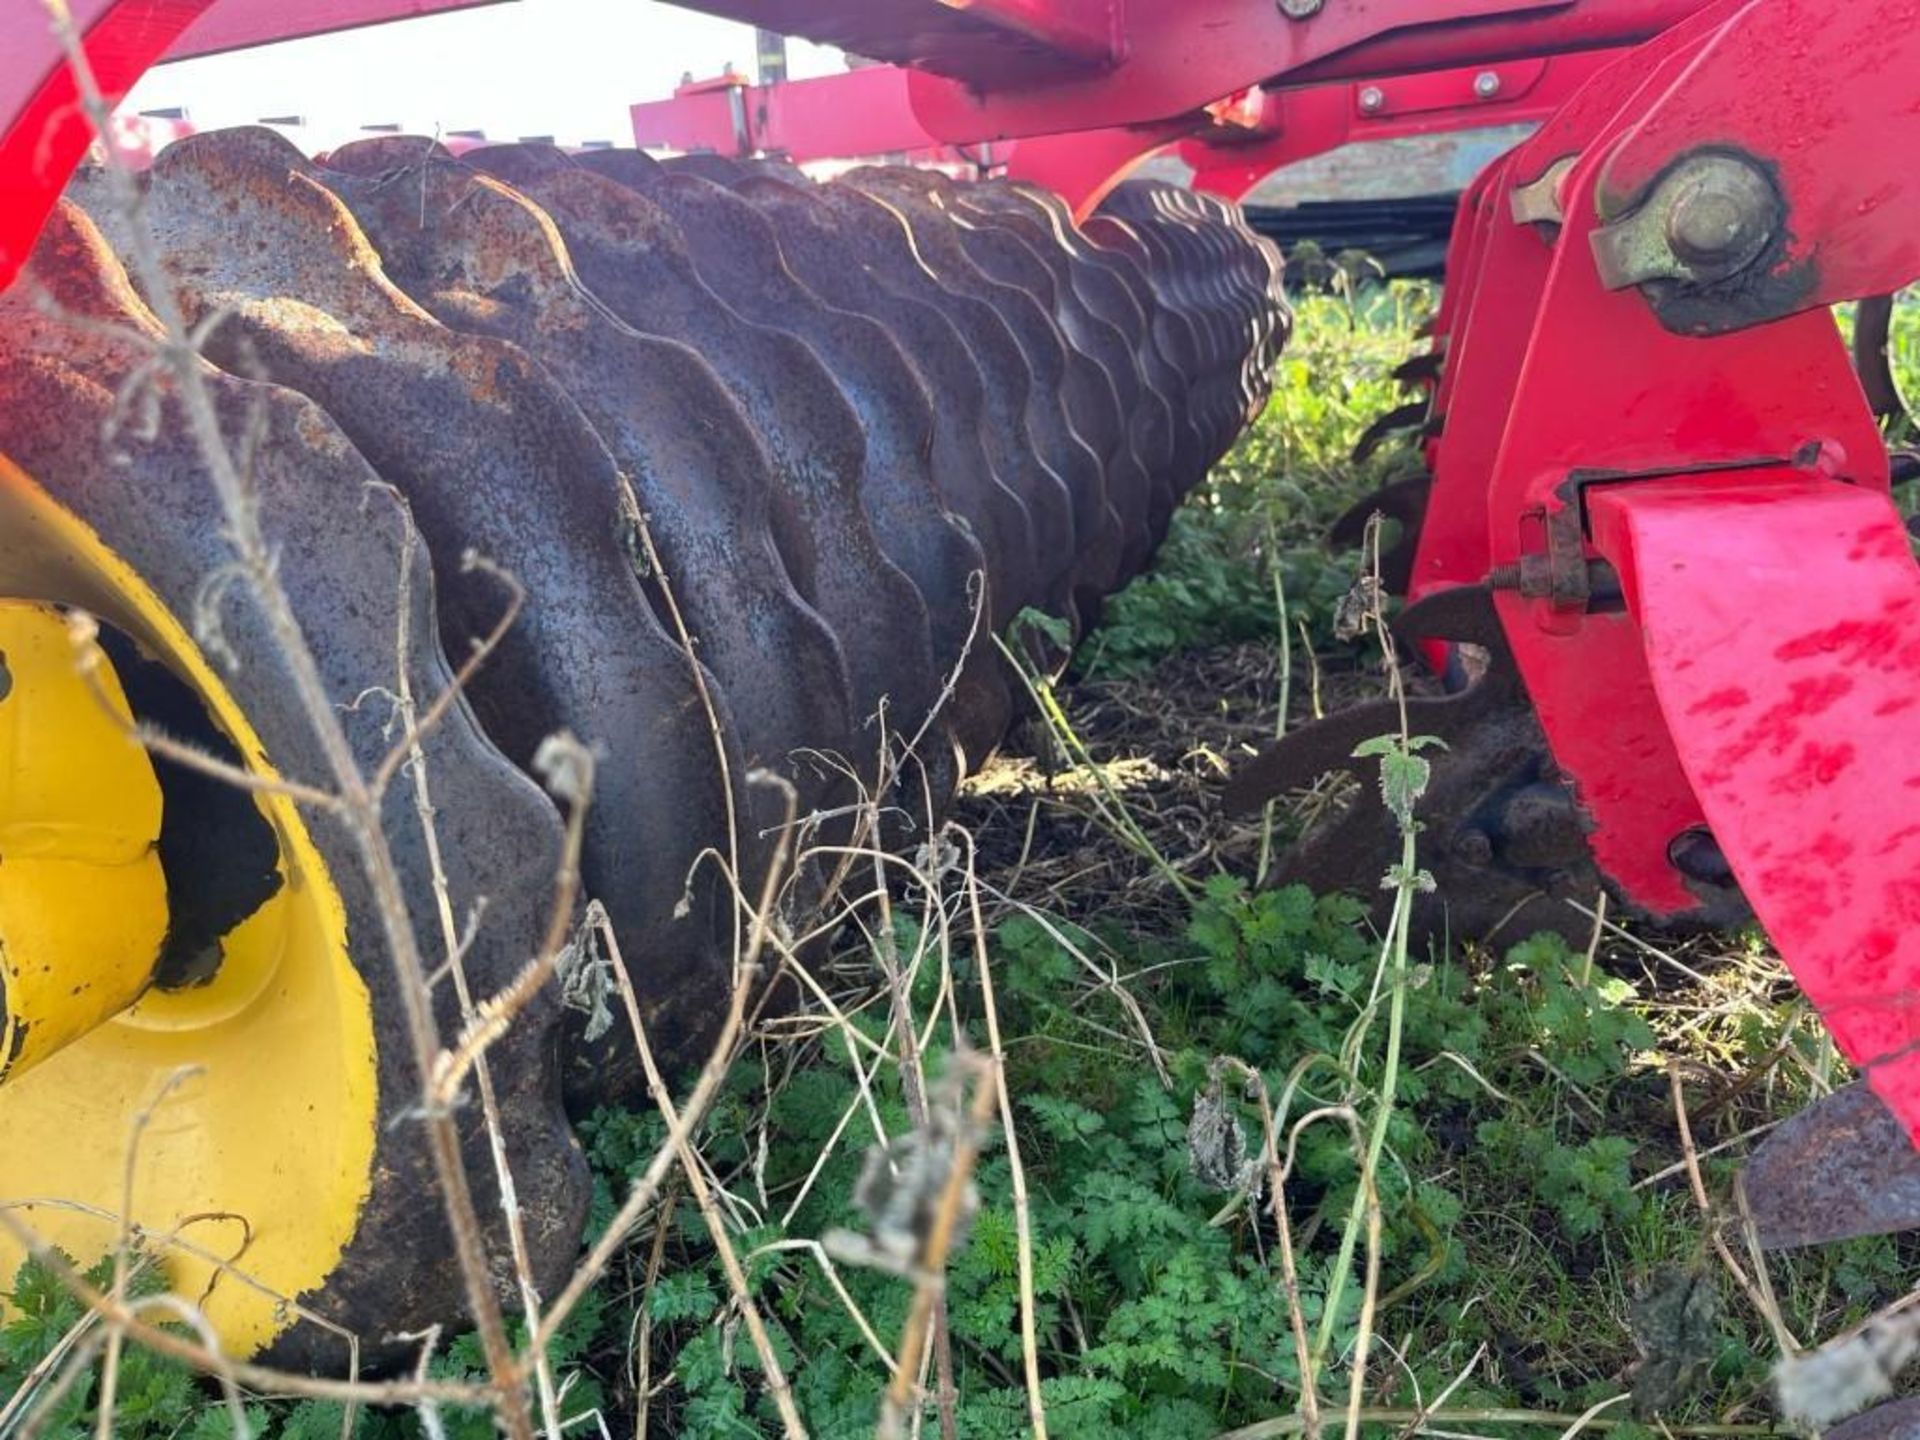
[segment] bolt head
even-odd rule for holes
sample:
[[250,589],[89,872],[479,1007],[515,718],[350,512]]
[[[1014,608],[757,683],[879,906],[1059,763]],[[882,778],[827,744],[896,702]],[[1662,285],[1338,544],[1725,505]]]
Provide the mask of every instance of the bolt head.
[[1724,193],[1695,192],[1678,203],[1669,218],[1669,240],[1676,253],[1686,260],[1700,262],[1714,260],[1738,248],[1746,232],[1747,220],[1737,199]]
[[1386,99],[1384,91],[1378,86],[1369,85],[1364,87],[1359,91],[1357,99],[1360,110],[1364,113],[1370,114],[1378,112],[1384,105]]
[[1320,11],[1325,0],[1277,0],[1282,13],[1293,19],[1307,19]]
[[1666,239],[1675,256],[1686,264],[1707,267],[1743,260],[1763,245],[1771,228],[1773,204],[1770,189],[1750,167],[1729,160],[1705,166],[1674,195],[1667,215]]
[[1494,70],[1480,71],[1473,79],[1473,93],[1482,99],[1491,98],[1498,94],[1501,88],[1501,77]]

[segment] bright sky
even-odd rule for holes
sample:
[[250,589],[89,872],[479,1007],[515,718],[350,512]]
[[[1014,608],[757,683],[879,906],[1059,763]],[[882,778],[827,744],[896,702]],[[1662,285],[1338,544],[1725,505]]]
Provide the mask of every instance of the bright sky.
[[[687,70],[702,78],[719,73],[728,61],[750,78],[754,73],[753,29],[653,0],[513,0],[458,12],[163,66],[149,73],[126,99],[125,111],[184,106],[200,128],[252,122],[267,116],[300,114],[310,127],[293,138],[310,151],[351,137],[362,124],[399,123],[412,133],[481,128],[493,139],[552,133],[564,143],[593,139],[632,143],[626,107],[636,101],[667,97]],[[789,41],[790,72],[796,79],[842,69],[839,52]]]

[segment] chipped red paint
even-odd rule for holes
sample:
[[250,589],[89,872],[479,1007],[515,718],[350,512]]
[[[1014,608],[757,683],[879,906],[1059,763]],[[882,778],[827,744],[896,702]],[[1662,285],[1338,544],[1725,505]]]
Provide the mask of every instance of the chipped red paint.
[[[1700,804],[1764,924],[1847,1055],[1920,1142],[1920,915],[1920,828],[1912,801],[1896,798],[1920,789],[1920,751],[1907,710],[1920,692],[1920,589],[1902,525],[1884,495],[1783,468],[1710,478],[1682,477],[1603,489],[1590,502],[1595,541],[1627,577],[1657,695]],[[1876,540],[1870,560],[1849,555],[1863,536]],[[1730,484],[1747,504],[1726,505]]]

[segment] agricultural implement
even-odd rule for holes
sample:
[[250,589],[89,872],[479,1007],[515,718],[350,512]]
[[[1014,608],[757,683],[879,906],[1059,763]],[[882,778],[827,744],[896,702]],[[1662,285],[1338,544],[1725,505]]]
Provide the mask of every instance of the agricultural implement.
[[[1508,118],[1544,122],[1463,197],[1419,409],[1421,470],[1369,505],[1402,521],[1387,577],[1409,601],[1399,627],[1451,676],[1452,694],[1412,701],[1414,731],[1441,736],[1423,860],[1447,879],[1420,918],[1429,931],[1524,934],[1605,890],[1618,910],[1663,927],[1763,923],[1865,1084],[1817,1106],[1764,1147],[1748,1183],[1762,1241],[1786,1246],[1920,1225],[1920,1056],[1910,1002],[1920,953],[1920,584],[1877,420],[1830,310],[1920,278],[1920,204],[1891,160],[1914,130],[1912,6],[1727,0],[710,0],[703,8],[896,62],[821,82],[703,87],[635,112],[637,138],[706,146],[681,162],[513,145],[464,153],[385,136],[312,159],[265,130],[199,135],[160,154],[129,204],[112,174],[73,174],[94,132],[42,12],[16,6],[0,50],[0,539],[9,760],[1,1199],[78,1253],[112,1238],[127,1136],[181,1063],[202,1067],[141,1132],[140,1231],[197,1287],[233,1349],[323,1360],[335,1325],[377,1339],[460,1311],[413,1196],[447,1167],[391,1120],[419,1087],[390,951],[459,952],[473,993],[494,993],[541,944],[554,873],[574,843],[668,1059],[697,1057],[723,1003],[742,893],[771,865],[781,816],[746,773],[774,770],[828,836],[862,791],[910,818],[883,838],[907,846],[1014,713],[1016,685],[982,640],[1033,607],[1081,628],[1150,555],[1174,505],[1257,409],[1287,322],[1272,254],[1217,199],[1121,178],[1146,153],[1179,144],[1205,190],[1236,196],[1269,168],[1349,139]],[[563,1104],[633,1092],[639,1077],[543,991],[489,1056],[536,1274],[577,1244],[582,1189]],[[427,0],[97,0],[74,8],[88,58],[109,100],[157,60],[444,7]],[[502,613],[504,569],[526,592],[520,615],[406,765],[433,788],[381,811],[417,937],[383,932],[353,832],[301,789],[391,759],[394,707],[428,708]],[[1386,718],[1363,710],[1297,731],[1234,778],[1227,802],[1250,809],[1350,759]],[[1006,178],[972,185],[881,167],[817,187],[765,157],[1012,145]],[[1329,889],[1374,884],[1386,821],[1364,802],[1290,855],[1285,874]],[[528,777],[561,728],[604,745],[591,806],[560,785],[573,832]],[[253,517],[293,614],[251,603],[233,571]],[[248,488],[236,512],[194,423],[242,437]],[[153,358],[189,332],[205,358],[197,386],[157,380]],[[185,739],[219,768],[132,743],[135,722]],[[299,689],[357,702],[330,741]],[[313,675],[283,674],[291,618],[317,657]],[[789,877],[795,929],[831,878]],[[472,937],[439,894],[488,903]]]

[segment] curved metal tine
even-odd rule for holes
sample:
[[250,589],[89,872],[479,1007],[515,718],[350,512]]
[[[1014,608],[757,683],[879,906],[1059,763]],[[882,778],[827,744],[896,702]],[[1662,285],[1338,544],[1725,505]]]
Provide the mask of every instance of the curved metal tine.
[[1356,464],[1365,463],[1389,440],[1405,432],[1417,430],[1424,425],[1430,406],[1429,400],[1423,397],[1396,407],[1378,416],[1365,429],[1351,451],[1351,461]]
[[1890,295],[1864,297],[1857,304],[1853,342],[1853,354],[1856,373],[1873,413],[1885,422],[1905,416],[1905,405],[1894,378],[1888,349],[1895,296]]
[[1352,505],[1334,522],[1328,533],[1329,548],[1339,550],[1359,548],[1364,542],[1367,526],[1375,512],[1397,522],[1400,530],[1392,545],[1382,551],[1378,561],[1383,586],[1396,596],[1407,593],[1432,485],[1432,478],[1425,470],[1389,481]]
[[1353,751],[1366,740],[1399,727],[1398,707],[1389,701],[1376,701],[1354,706],[1294,730],[1261,750],[1256,756],[1233,773],[1222,792],[1222,804],[1228,815],[1252,814],[1269,801],[1309,785],[1328,772],[1354,769]]
[[1402,383],[1421,383],[1438,380],[1445,358],[1444,350],[1435,350],[1430,352],[1413,356],[1402,362],[1390,372],[1391,378]]
[[1745,1168],[1743,1183],[1758,1242],[1765,1249],[1787,1249],[1920,1229],[1920,1158],[1905,1130],[1865,1083],[1856,1083],[1825,1097],[1780,1125],[1757,1149]]
[[[1420,640],[1439,639],[1481,645],[1490,655],[1485,673],[1465,690],[1445,697],[1409,696],[1406,701],[1406,721],[1415,733],[1434,736],[1447,743],[1480,722],[1491,710],[1511,705],[1522,693],[1489,593],[1484,587],[1458,587],[1431,596],[1406,610],[1393,627],[1397,643],[1410,646]],[[1399,704],[1386,699],[1355,706],[1302,727],[1264,749],[1229,779],[1221,800],[1229,814],[1248,814],[1277,797],[1304,787],[1330,771],[1357,769],[1352,751],[1370,738],[1398,731],[1401,721]]]

